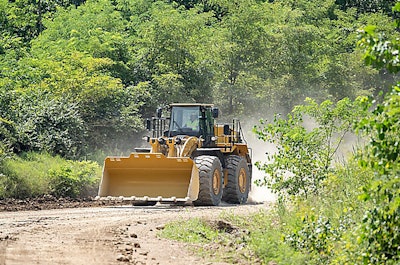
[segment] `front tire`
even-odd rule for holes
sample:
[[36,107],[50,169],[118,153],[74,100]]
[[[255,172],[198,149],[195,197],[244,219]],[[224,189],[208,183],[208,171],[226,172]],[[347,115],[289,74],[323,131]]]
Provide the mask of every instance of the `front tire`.
[[212,156],[200,156],[195,158],[195,163],[199,171],[199,181],[200,183],[198,199],[192,203],[195,205],[204,206],[216,206],[220,204],[222,196],[223,188],[223,173],[221,164],[220,160],[216,157]]
[[245,158],[240,156],[232,155],[226,158],[226,165],[227,175],[228,181],[225,187],[223,192],[223,196],[222,200],[229,203],[238,204],[242,204],[246,203],[250,189],[251,181],[250,171]]
[[132,202],[132,205],[135,206],[153,206],[157,204],[157,202],[155,201],[136,201]]

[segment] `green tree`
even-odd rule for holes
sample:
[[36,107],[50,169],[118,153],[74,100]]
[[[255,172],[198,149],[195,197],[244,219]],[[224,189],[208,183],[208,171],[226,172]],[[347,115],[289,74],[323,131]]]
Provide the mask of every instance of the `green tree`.
[[52,16],[57,10],[57,8],[67,7],[72,5],[77,6],[83,3],[86,0],[69,0],[65,1],[61,0],[22,0],[16,1],[0,0],[0,33],[6,33],[7,37],[12,37],[16,36],[22,39],[25,45],[29,45],[29,41],[37,37],[45,28],[42,21],[47,17]]
[[210,37],[206,25],[212,22],[212,13],[203,13],[199,10],[195,9],[187,10],[179,8],[175,8],[171,5],[159,1],[154,3],[149,10],[149,19],[140,24],[137,30],[137,37],[135,43],[135,49],[137,56],[133,59],[146,64],[139,66],[145,71],[149,71],[145,81],[150,81],[153,86],[154,91],[152,93],[158,103],[164,104],[176,101],[202,102],[211,100],[211,73],[202,59],[202,55],[207,52],[207,43]]
[[[268,41],[266,31],[262,22],[268,19],[270,12],[266,13],[267,10],[253,1],[213,1],[226,10],[227,14],[221,18],[220,27],[214,31],[212,50],[210,59],[214,70],[216,74],[214,97],[216,102],[223,107],[223,112],[229,115],[239,112],[244,109],[247,104],[246,99],[252,99],[251,90],[257,87],[261,82],[258,72],[266,62],[266,45]],[[255,87],[248,87],[251,85]]]
[[15,136],[16,140],[13,144],[14,152],[39,151],[46,151],[54,155],[60,155],[64,157],[77,158],[85,151],[85,128],[81,117],[79,111],[78,105],[67,98],[54,98],[46,92],[38,91],[29,91],[19,96],[12,106],[14,126],[16,134]]
[[390,14],[392,10],[392,6],[398,1],[396,0],[373,0],[375,1],[367,0],[336,0],[337,5],[338,4],[341,9],[345,10],[349,8],[356,8],[358,13],[372,13],[383,12],[388,13]]
[[[361,120],[359,128],[371,139],[360,161],[362,166],[373,169],[375,175],[374,180],[363,188],[364,192],[362,199],[372,201],[372,207],[366,211],[361,227],[359,241],[364,264],[399,264],[400,234],[399,229],[400,225],[400,170],[399,166],[400,154],[399,144],[400,140],[400,83],[393,87],[391,92],[387,94],[382,102],[373,107],[372,116]],[[387,39],[383,36],[376,34],[375,27],[370,26],[360,33],[359,46],[365,48],[365,60],[367,64],[371,64],[379,68],[385,68],[392,72],[399,72],[400,68],[398,64],[398,50],[400,43],[398,39]],[[394,12],[400,12],[400,3],[397,3],[393,9]],[[395,22],[396,27],[400,27],[400,21],[398,18]],[[370,107],[367,100],[366,107]]]
[[52,60],[59,61],[77,52],[85,53],[95,58],[106,58],[112,60],[103,70],[108,70],[109,75],[121,79],[124,84],[129,84],[131,81],[131,76],[129,68],[127,64],[129,57],[128,53],[129,37],[125,31],[126,21],[122,18],[121,14],[111,2],[102,0],[96,1],[89,1],[77,8],[71,7],[59,10],[54,18],[43,21],[46,30],[36,39],[32,43],[32,49],[31,54],[37,58],[51,58]]
[[335,104],[328,100],[318,104],[313,99],[307,99],[305,105],[298,105],[285,118],[276,116],[272,123],[267,123],[261,120],[261,125],[254,128],[254,131],[261,140],[269,142],[276,145],[277,151],[267,155],[268,162],[263,164],[257,161],[256,166],[261,170],[268,174],[265,178],[257,183],[260,185],[266,185],[279,195],[282,201],[290,196],[298,196],[307,198],[309,194],[318,194],[323,182],[333,170],[334,157],[345,135],[352,130],[353,122],[358,118],[363,116],[363,112],[359,105],[358,101],[353,102],[346,98],[339,101]]
[[[227,118],[240,114],[262,116],[274,109],[286,112],[309,95],[319,101],[327,99],[337,100],[347,96],[351,98],[375,91],[383,90],[383,82],[389,82],[394,77],[386,72],[372,69],[355,62],[361,55],[353,48],[356,27],[369,23],[377,23],[389,34],[396,34],[389,26],[387,14],[360,13],[354,8],[339,9],[335,1],[258,1],[254,0],[160,1],[129,0],[45,1],[22,0],[17,2],[0,0],[0,89],[5,103],[0,112],[8,115],[0,116],[12,122],[7,108],[26,93],[48,94],[49,100],[57,101],[64,96],[72,103],[78,104],[79,117],[83,119],[86,136],[85,143],[95,148],[100,147],[121,146],[109,138],[133,141],[132,135],[142,127],[141,117],[151,115],[157,106],[176,101],[201,102],[207,101],[218,104]],[[372,84],[378,77],[381,81],[376,86]]]
[[[362,79],[353,80],[354,72],[346,68],[346,62],[340,61],[347,58],[345,53],[340,58],[337,44],[333,45],[340,33],[334,35],[333,26],[334,12],[335,8],[334,1],[327,1],[322,4],[318,1],[287,1],[261,2],[250,1],[214,1],[225,9],[226,13],[221,19],[221,27],[213,36],[215,45],[213,46],[211,59],[216,73],[214,97],[216,102],[223,106],[226,113],[230,114],[234,112],[247,114],[260,112],[264,109],[277,109],[286,112],[308,96],[320,99],[325,99],[330,96],[336,99],[340,99],[351,94],[351,90],[346,87],[351,83],[355,90]],[[335,87],[327,77],[339,69],[331,64],[339,57],[340,70],[349,77],[343,80],[343,86]],[[359,76],[364,77],[365,72],[360,70]]]
[[127,46],[128,36],[124,32],[125,23],[120,14],[109,1],[91,1],[79,7],[60,10],[52,20],[45,20],[46,30],[36,39],[32,43],[31,55],[20,60],[17,68],[9,74],[11,80],[15,79],[14,89],[25,91],[45,91],[53,96],[56,101],[63,96],[78,105],[79,115],[84,120],[85,136],[84,144],[90,146],[89,150],[97,148],[112,149],[125,146],[122,142],[133,141],[133,134],[142,128],[140,108],[147,99],[148,91],[144,91],[142,87],[131,85],[132,79],[129,68],[127,64],[129,59]]
[[75,53],[59,62],[45,59],[37,60],[24,60],[26,66],[37,71],[41,76],[36,84],[32,83],[27,88],[21,87],[22,92],[27,91],[45,91],[51,95],[55,100],[62,98],[67,98],[76,105],[79,111],[79,116],[83,119],[86,132],[85,142],[91,149],[95,148],[106,149],[125,146],[119,142],[128,141],[133,138],[133,133],[141,129],[142,125],[140,113],[140,107],[146,99],[148,93],[140,87],[130,86],[123,86],[120,80],[110,76],[106,73],[102,73],[102,69],[106,68],[113,62],[109,59],[88,57],[80,53]]

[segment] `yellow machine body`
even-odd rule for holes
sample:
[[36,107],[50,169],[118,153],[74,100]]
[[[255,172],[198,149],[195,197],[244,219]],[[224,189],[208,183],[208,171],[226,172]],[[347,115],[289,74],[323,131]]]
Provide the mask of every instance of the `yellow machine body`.
[[[228,154],[245,157],[251,165],[251,161],[247,145],[239,142],[239,134],[233,130],[229,131],[229,135],[226,134],[229,128],[217,125],[213,125],[210,121],[209,129],[210,127],[209,141],[212,141],[212,148],[202,146],[208,141],[201,135],[190,135],[190,130],[188,135],[179,134],[166,136],[162,134],[157,134],[152,137],[147,137],[147,141],[151,147],[145,151],[132,153],[128,156],[110,156],[105,159],[102,178],[99,189],[98,199],[111,200],[124,200],[142,202],[195,202],[199,198],[200,184],[199,169],[196,165],[194,158],[196,152],[201,152],[197,155],[209,155],[214,156],[216,151],[220,154],[218,159],[223,161],[223,155]],[[221,182],[227,183],[226,175]],[[190,105],[185,105],[181,104],[182,109]],[[193,105],[198,108],[204,105]],[[209,107],[212,105],[205,105],[203,106]],[[206,150],[211,150],[212,153]]]

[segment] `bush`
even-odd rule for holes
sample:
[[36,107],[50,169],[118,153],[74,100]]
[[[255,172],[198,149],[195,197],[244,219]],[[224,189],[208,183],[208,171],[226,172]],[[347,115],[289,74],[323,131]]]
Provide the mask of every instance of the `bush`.
[[[290,196],[298,196],[306,198],[310,195],[319,193],[323,182],[333,171],[332,169],[334,157],[345,135],[351,131],[354,120],[365,114],[358,101],[353,102],[346,98],[341,100],[335,104],[328,100],[318,104],[313,100],[308,98],[305,105],[296,106],[286,118],[275,116],[273,123],[266,123],[262,121],[260,126],[253,128],[259,139],[276,145],[277,152],[266,156],[269,162],[264,164],[257,162],[255,165],[269,175],[257,184],[262,185],[266,185],[272,189],[272,191],[278,194],[280,199],[284,199]],[[309,117],[314,126],[307,126],[305,119]]]
[[3,188],[2,197],[24,198],[40,196],[40,195],[48,193],[48,188],[49,184],[47,176],[47,172],[50,168],[54,168],[65,161],[58,157],[52,157],[48,154],[39,154],[30,152],[21,154],[21,156],[14,156],[6,160],[2,164],[2,171],[3,175],[0,181]]
[[29,186],[25,179],[22,178],[14,175],[5,175],[1,173],[0,174],[0,199],[9,198],[20,198],[18,199],[26,198],[32,196],[32,191]]
[[[277,116],[273,123],[265,124],[263,128],[256,128],[256,132],[261,139],[277,145],[277,153],[268,156],[269,164],[262,165],[258,163],[258,167],[270,175],[260,184],[267,184],[279,195],[280,199],[277,215],[280,225],[276,226],[282,231],[284,242],[278,249],[283,250],[285,245],[304,258],[303,263],[312,264],[329,264],[338,260],[337,255],[344,257],[349,254],[346,248],[346,242],[354,247],[354,242],[347,239],[354,231],[365,210],[370,204],[358,201],[362,186],[371,182],[373,175],[372,170],[360,167],[357,160],[352,158],[342,165],[334,162],[334,157],[346,133],[352,130],[355,123],[362,117],[368,117],[366,110],[360,100],[352,102],[348,99],[343,99],[335,104],[329,101],[318,104],[309,98],[306,105],[298,106],[284,119]],[[306,117],[311,119],[313,126],[306,126]]]
[[366,212],[362,222],[359,242],[363,247],[361,254],[364,258],[364,264],[397,264],[400,260],[399,250],[400,248],[400,187],[400,130],[399,126],[400,114],[400,82],[399,85],[394,87],[392,92],[386,96],[384,102],[376,106],[373,112],[373,116],[365,119],[360,122],[360,128],[369,135],[371,139],[360,159],[360,163],[364,168],[368,168],[374,171],[375,177],[372,182],[364,186],[364,193],[361,197],[363,200],[372,202],[372,207]]
[[101,173],[101,168],[95,163],[86,161],[82,162],[66,160],[58,156],[52,156],[46,153],[40,153],[28,152],[3,161],[0,176],[0,198],[24,198],[41,196],[47,194],[51,194],[59,196],[66,196],[75,197],[96,195],[97,187]]
[[68,161],[67,164],[57,169],[53,169],[49,170],[48,174],[50,179],[50,190],[51,194],[57,197],[69,197],[73,198],[82,197],[86,197],[92,195],[97,191],[99,177],[98,179],[99,168],[97,164],[93,162],[84,161],[80,162],[76,162]]
[[339,221],[339,225],[335,225],[329,218],[322,216],[318,216],[310,215],[312,216],[303,218],[302,225],[299,230],[292,231],[285,236],[285,242],[287,243],[295,249],[309,254],[313,257],[312,260],[319,264],[329,264],[331,259],[335,254],[336,249],[335,245],[341,240],[342,233],[347,230],[350,224],[348,216],[343,216]]
[[[359,123],[359,129],[369,137],[370,141],[360,160],[361,165],[374,171],[375,179],[364,187],[364,193],[361,199],[371,202],[372,207],[366,211],[360,229],[358,244],[362,247],[355,255],[363,256],[363,264],[399,264],[400,258],[400,166],[400,85],[399,81],[384,98],[383,102],[374,107],[371,116],[364,119]],[[364,57],[367,64],[373,65],[379,69],[385,69],[396,74],[400,73],[399,52],[400,43],[399,38],[393,36],[389,38],[375,32],[375,27],[369,26],[360,32],[358,45],[366,50]],[[398,1],[393,8],[396,29],[400,29],[400,4]],[[366,108],[370,107],[371,103],[366,100]]]
[[85,142],[86,128],[79,112],[79,106],[70,99],[61,97],[57,98],[46,92],[38,91],[28,91],[17,98],[15,104],[15,111],[11,114],[15,125],[16,135],[14,144],[13,142],[14,151],[21,152],[34,151],[45,152],[69,158],[78,158],[85,150]]

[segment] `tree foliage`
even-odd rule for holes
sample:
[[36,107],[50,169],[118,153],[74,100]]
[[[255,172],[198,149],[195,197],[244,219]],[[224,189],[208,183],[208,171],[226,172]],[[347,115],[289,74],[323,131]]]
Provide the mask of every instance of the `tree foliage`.
[[400,86],[393,87],[393,91],[386,96],[384,102],[375,107],[371,118],[362,120],[360,124],[360,129],[364,130],[370,137],[370,142],[361,161],[362,166],[372,169],[375,173],[375,179],[363,188],[364,194],[360,197],[364,200],[372,200],[374,207],[366,212],[362,226],[362,231],[359,239],[365,248],[362,252],[365,263],[372,264],[378,263],[383,264],[397,264],[400,259],[399,255],[400,241],[400,207],[400,150],[399,146],[400,140]]
[[[308,253],[321,264],[398,264],[400,236],[398,229],[400,225],[399,176],[399,151],[400,89],[398,83],[380,100],[372,97],[361,97],[344,112],[337,112],[332,108],[325,112],[326,101],[314,108],[321,117],[313,115],[318,131],[302,128],[303,115],[310,115],[310,108],[302,106],[300,113],[296,113],[296,108],[284,119],[275,119],[273,123],[263,125],[262,130],[257,132],[262,139],[277,143],[277,152],[269,156],[271,163],[260,167],[271,175],[263,180],[272,186],[279,195],[297,195],[310,194],[310,190],[319,183],[319,191],[330,194],[335,188],[335,178],[349,178],[348,182],[356,184],[353,188],[360,188],[359,202],[344,202],[347,198],[344,185],[339,188],[345,194],[336,194],[338,203],[324,193],[290,201],[298,208],[293,211],[298,222],[285,229],[285,241],[299,251]],[[309,156],[310,150],[317,153],[318,148],[309,148],[310,145],[323,146],[322,153],[332,150],[327,144],[331,143],[322,129],[340,127],[343,121],[351,121],[344,128],[350,129],[353,123],[367,142],[364,148],[358,151],[355,158],[359,163],[359,171],[365,172],[367,177],[363,177],[364,173],[355,173],[351,161],[343,166],[354,173],[345,173],[338,167],[331,167],[327,172],[318,163],[320,155]],[[368,26],[359,31],[358,45],[365,51],[364,59],[366,63],[380,69],[384,73],[398,73],[398,37],[388,38],[374,27]],[[334,113],[340,113],[340,122],[326,123],[326,117],[335,117]],[[320,183],[317,178],[311,178],[314,182],[308,181],[307,176],[314,176],[310,173],[318,170],[322,173],[316,176],[322,176]],[[395,14],[400,11],[400,3],[392,9]],[[352,192],[353,201],[358,192]],[[339,210],[332,209],[333,205],[339,206]],[[396,20],[394,24],[397,28],[400,22]],[[298,216],[304,214],[299,223]],[[321,202],[325,207],[317,206]],[[365,180],[361,183],[358,177]],[[304,176],[300,173],[309,172]],[[342,100],[336,104],[341,105]],[[347,204],[346,208],[340,208]],[[299,157],[303,162],[299,162]]]
[[334,157],[346,134],[352,131],[353,122],[365,114],[361,108],[358,101],[353,102],[346,98],[339,101],[335,104],[328,100],[318,104],[313,99],[307,99],[305,105],[298,105],[285,117],[276,116],[271,124],[261,121],[261,125],[254,129],[259,139],[272,143],[276,146],[276,152],[267,155],[268,162],[264,164],[256,163],[257,167],[268,174],[258,184],[263,185],[267,185],[283,199],[288,198],[288,196],[298,196],[307,198],[309,194],[318,194],[321,190],[323,181],[327,179],[329,174],[333,173]]
[[202,60],[201,56],[207,52],[207,44],[210,34],[206,25],[212,23],[211,13],[200,13],[196,8],[188,10],[177,9],[170,5],[160,2],[155,2],[149,10],[149,18],[138,26],[137,30],[137,34],[141,36],[137,39],[139,60],[145,59],[145,69],[149,72],[147,77],[152,83],[155,97],[158,104],[166,104],[177,101],[198,102],[210,101],[211,97],[210,88],[211,74]]
[[376,0],[372,1],[368,0],[336,0],[336,2],[339,6],[340,8],[345,10],[349,8],[355,8],[357,9],[359,13],[371,13],[380,12],[391,13],[393,5],[398,1],[394,0]]
[[85,130],[82,118],[79,113],[78,105],[68,100],[68,98],[62,98],[56,99],[48,96],[46,92],[42,93],[36,92],[25,93],[16,100],[13,105],[11,115],[14,121],[15,141],[12,145],[15,152],[38,151],[46,151],[55,155],[77,158],[84,153],[84,144]]
[[[359,243],[363,246],[361,253],[365,264],[395,264],[399,263],[400,234],[399,230],[400,224],[400,162],[400,150],[399,146],[400,140],[400,84],[394,85],[391,92],[385,95],[383,102],[374,106],[371,117],[361,120],[359,128],[371,139],[360,161],[362,166],[373,170],[375,174],[374,180],[363,188],[364,194],[360,197],[364,200],[372,201],[373,207],[366,211],[361,228]],[[399,72],[398,55],[399,39],[386,40],[382,35],[378,38],[371,26],[361,32],[359,45],[365,49],[365,59],[367,64],[371,64],[379,68],[383,67],[392,72]],[[398,2],[392,11],[400,13],[400,5]],[[400,20],[396,20],[395,26],[399,28]],[[370,106],[369,101],[366,100],[366,107]]]
[[[369,23],[378,24],[380,29],[395,38],[399,34],[388,26],[391,13],[373,13],[364,9],[362,3],[350,6],[339,1],[293,1],[289,0],[271,1],[240,0],[234,1],[218,0],[196,1],[91,0],[85,1],[12,1],[0,0],[0,89],[1,97],[0,116],[11,123],[3,126],[2,136],[7,143],[14,143],[14,150],[44,150],[69,156],[79,156],[97,149],[133,149],[134,141],[142,130],[143,119],[151,115],[156,107],[173,102],[212,102],[219,106],[226,120],[237,116],[264,116],[273,109],[286,113],[309,96],[321,102],[329,98],[332,102],[347,97],[352,98],[384,90],[385,84],[393,79],[394,75],[361,65],[359,52],[355,50],[356,29]],[[52,110],[64,105],[73,108],[75,120],[64,126],[62,134],[67,135],[79,127],[79,140],[74,136],[68,151],[60,151],[59,146],[67,146],[61,137],[52,138],[57,144],[34,146],[21,128],[14,106],[19,106],[28,120],[37,122],[35,110],[19,103],[34,96],[38,104],[53,104]],[[53,123],[47,123],[49,133],[61,130]],[[375,85],[371,80],[379,80]]]

